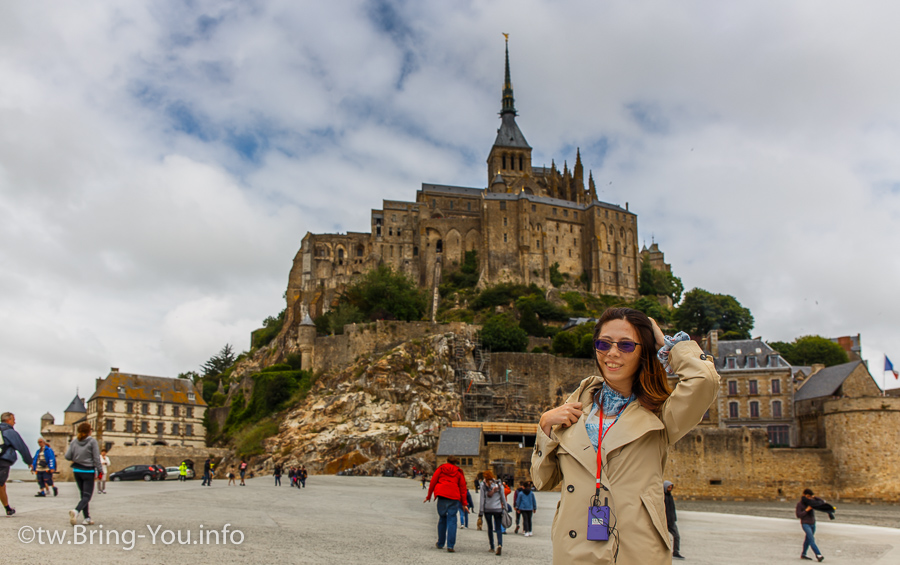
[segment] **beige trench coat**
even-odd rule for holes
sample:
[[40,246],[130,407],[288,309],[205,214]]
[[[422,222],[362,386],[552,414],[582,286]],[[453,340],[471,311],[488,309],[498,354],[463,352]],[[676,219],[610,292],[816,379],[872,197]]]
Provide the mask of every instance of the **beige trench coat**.
[[[628,405],[602,441],[602,483],[610,492],[601,490],[601,500],[608,496],[613,522],[618,532],[618,556],[615,562],[620,565],[671,564],[671,548],[668,536],[664,503],[663,480],[668,448],[697,425],[717,395],[719,379],[712,358],[706,356],[694,341],[677,343],[670,353],[669,362],[680,379],[672,395],[664,402],[658,415],[633,402]],[[588,377],[566,401],[583,403],[585,413],[576,423],[564,429],[554,425],[549,438],[539,427],[532,461],[532,478],[538,490],[550,490],[561,483],[561,497],[552,525],[553,563],[558,565],[580,563],[613,563],[617,544],[612,535],[607,543],[587,540],[588,509],[595,492],[597,461],[585,428],[585,420],[592,404],[592,394],[603,381],[602,377]]]

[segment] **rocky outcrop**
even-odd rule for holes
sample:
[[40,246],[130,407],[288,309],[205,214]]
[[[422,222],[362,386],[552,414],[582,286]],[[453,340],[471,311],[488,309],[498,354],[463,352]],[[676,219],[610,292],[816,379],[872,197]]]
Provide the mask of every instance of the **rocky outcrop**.
[[451,421],[460,419],[461,400],[450,359],[451,347],[472,349],[471,341],[451,333],[409,341],[379,356],[361,359],[340,370],[320,377],[303,403],[288,412],[277,435],[265,441],[266,455],[256,462],[266,469],[280,463],[286,466],[305,464],[312,473],[334,473],[349,470],[374,474],[389,468],[395,472],[411,472],[412,466],[433,468],[433,453],[441,429],[447,427]]

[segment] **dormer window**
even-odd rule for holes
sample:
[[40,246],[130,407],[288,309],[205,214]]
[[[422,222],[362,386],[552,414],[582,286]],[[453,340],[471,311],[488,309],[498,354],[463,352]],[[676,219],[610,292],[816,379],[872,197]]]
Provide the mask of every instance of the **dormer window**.
[[742,350],[739,348],[735,350],[736,355],[740,355],[742,354]]
[[123,395],[125,394],[125,390],[124,386],[118,386],[117,389],[117,391],[119,395]]
[[779,366],[778,355],[771,355],[769,356],[768,357],[768,366],[771,367],[777,367]]
[[747,368],[756,368],[757,366],[757,358],[754,356],[748,356],[747,359]]
[[735,369],[736,367],[736,358],[734,357],[727,357],[726,360],[726,368],[729,369]]
[[155,390],[154,389],[153,394],[156,399],[161,399],[161,391],[159,390]]

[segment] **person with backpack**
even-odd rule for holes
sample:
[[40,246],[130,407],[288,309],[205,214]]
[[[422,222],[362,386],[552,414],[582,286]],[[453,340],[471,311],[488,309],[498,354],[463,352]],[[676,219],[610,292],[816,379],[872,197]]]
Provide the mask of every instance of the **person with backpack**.
[[248,463],[242,459],[239,465],[240,482],[240,486],[246,486],[245,479],[245,475],[248,467]]
[[301,485],[300,489],[301,488],[305,488],[306,484],[306,481],[308,477],[308,473],[305,465],[301,465],[301,466],[298,472],[298,478]]
[[52,449],[42,437],[38,439],[39,448],[34,457],[31,467],[32,474],[36,474],[39,490],[35,497],[48,497],[52,488],[54,496],[58,496],[58,490],[53,481],[52,475],[56,470],[56,460],[55,455]]
[[65,459],[72,462],[73,474],[81,496],[80,500],[76,508],[69,511],[70,524],[74,526],[79,512],[83,514],[83,525],[90,525],[94,523],[89,512],[89,503],[93,495],[95,478],[98,473],[102,473],[102,464],[98,442],[91,436],[92,428],[89,423],[84,422],[78,426],[76,438],[71,441],[65,455]]
[[461,506],[464,511],[468,512],[467,489],[464,473],[458,468],[459,461],[457,457],[452,455],[447,458],[447,462],[437,468],[431,479],[426,497],[423,503],[429,502],[434,494],[437,501],[437,511],[439,516],[438,527],[438,539],[434,547],[442,550],[446,544],[447,552],[455,552],[457,525],[456,518]]
[[27,446],[18,433],[13,428],[15,424],[15,415],[9,412],[0,413],[0,500],[6,511],[7,516],[15,515],[15,510],[9,504],[6,488],[10,468],[17,460],[16,452],[22,455],[23,461],[29,466],[33,464],[33,459]]
[[506,499],[506,487],[500,480],[496,479],[492,471],[487,470],[483,472],[484,481],[481,487],[479,518],[483,517],[486,522],[486,527],[491,551],[495,551],[494,532],[497,536],[496,553],[499,557],[502,553],[502,534],[503,530],[502,517],[508,503]]
[[522,482],[522,490],[516,498],[517,510],[517,516],[520,514],[522,518],[523,528],[523,533],[525,537],[529,537],[533,536],[532,519],[533,515],[536,511],[536,499],[533,490],[533,486],[531,482]]

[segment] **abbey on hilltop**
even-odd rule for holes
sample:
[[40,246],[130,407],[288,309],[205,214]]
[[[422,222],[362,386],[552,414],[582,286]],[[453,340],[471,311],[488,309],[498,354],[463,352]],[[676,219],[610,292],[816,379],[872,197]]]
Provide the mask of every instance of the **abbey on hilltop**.
[[[638,247],[638,217],[626,207],[599,201],[591,173],[586,186],[580,152],[576,152],[574,168],[539,167],[532,164],[532,150],[517,124],[507,45],[500,128],[487,157],[487,188],[472,188],[423,183],[414,202],[384,200],[382,210],[371,210],[371,233],[323,234],[307,233],[294,260],[287,289],[288,318],[297,321],[328,311],[341,290],[357,276],[384,262],[430,290],[440,284],[441,272],[462,263],[465,251],[476,251],[480,272],[480,287],[508,281],[550,287],[550,271],[554,264],[573,286],[598,294],[610,294],[630,299],[638,296],[641,251]],[[666,267],[660,256],[657,262]]]

